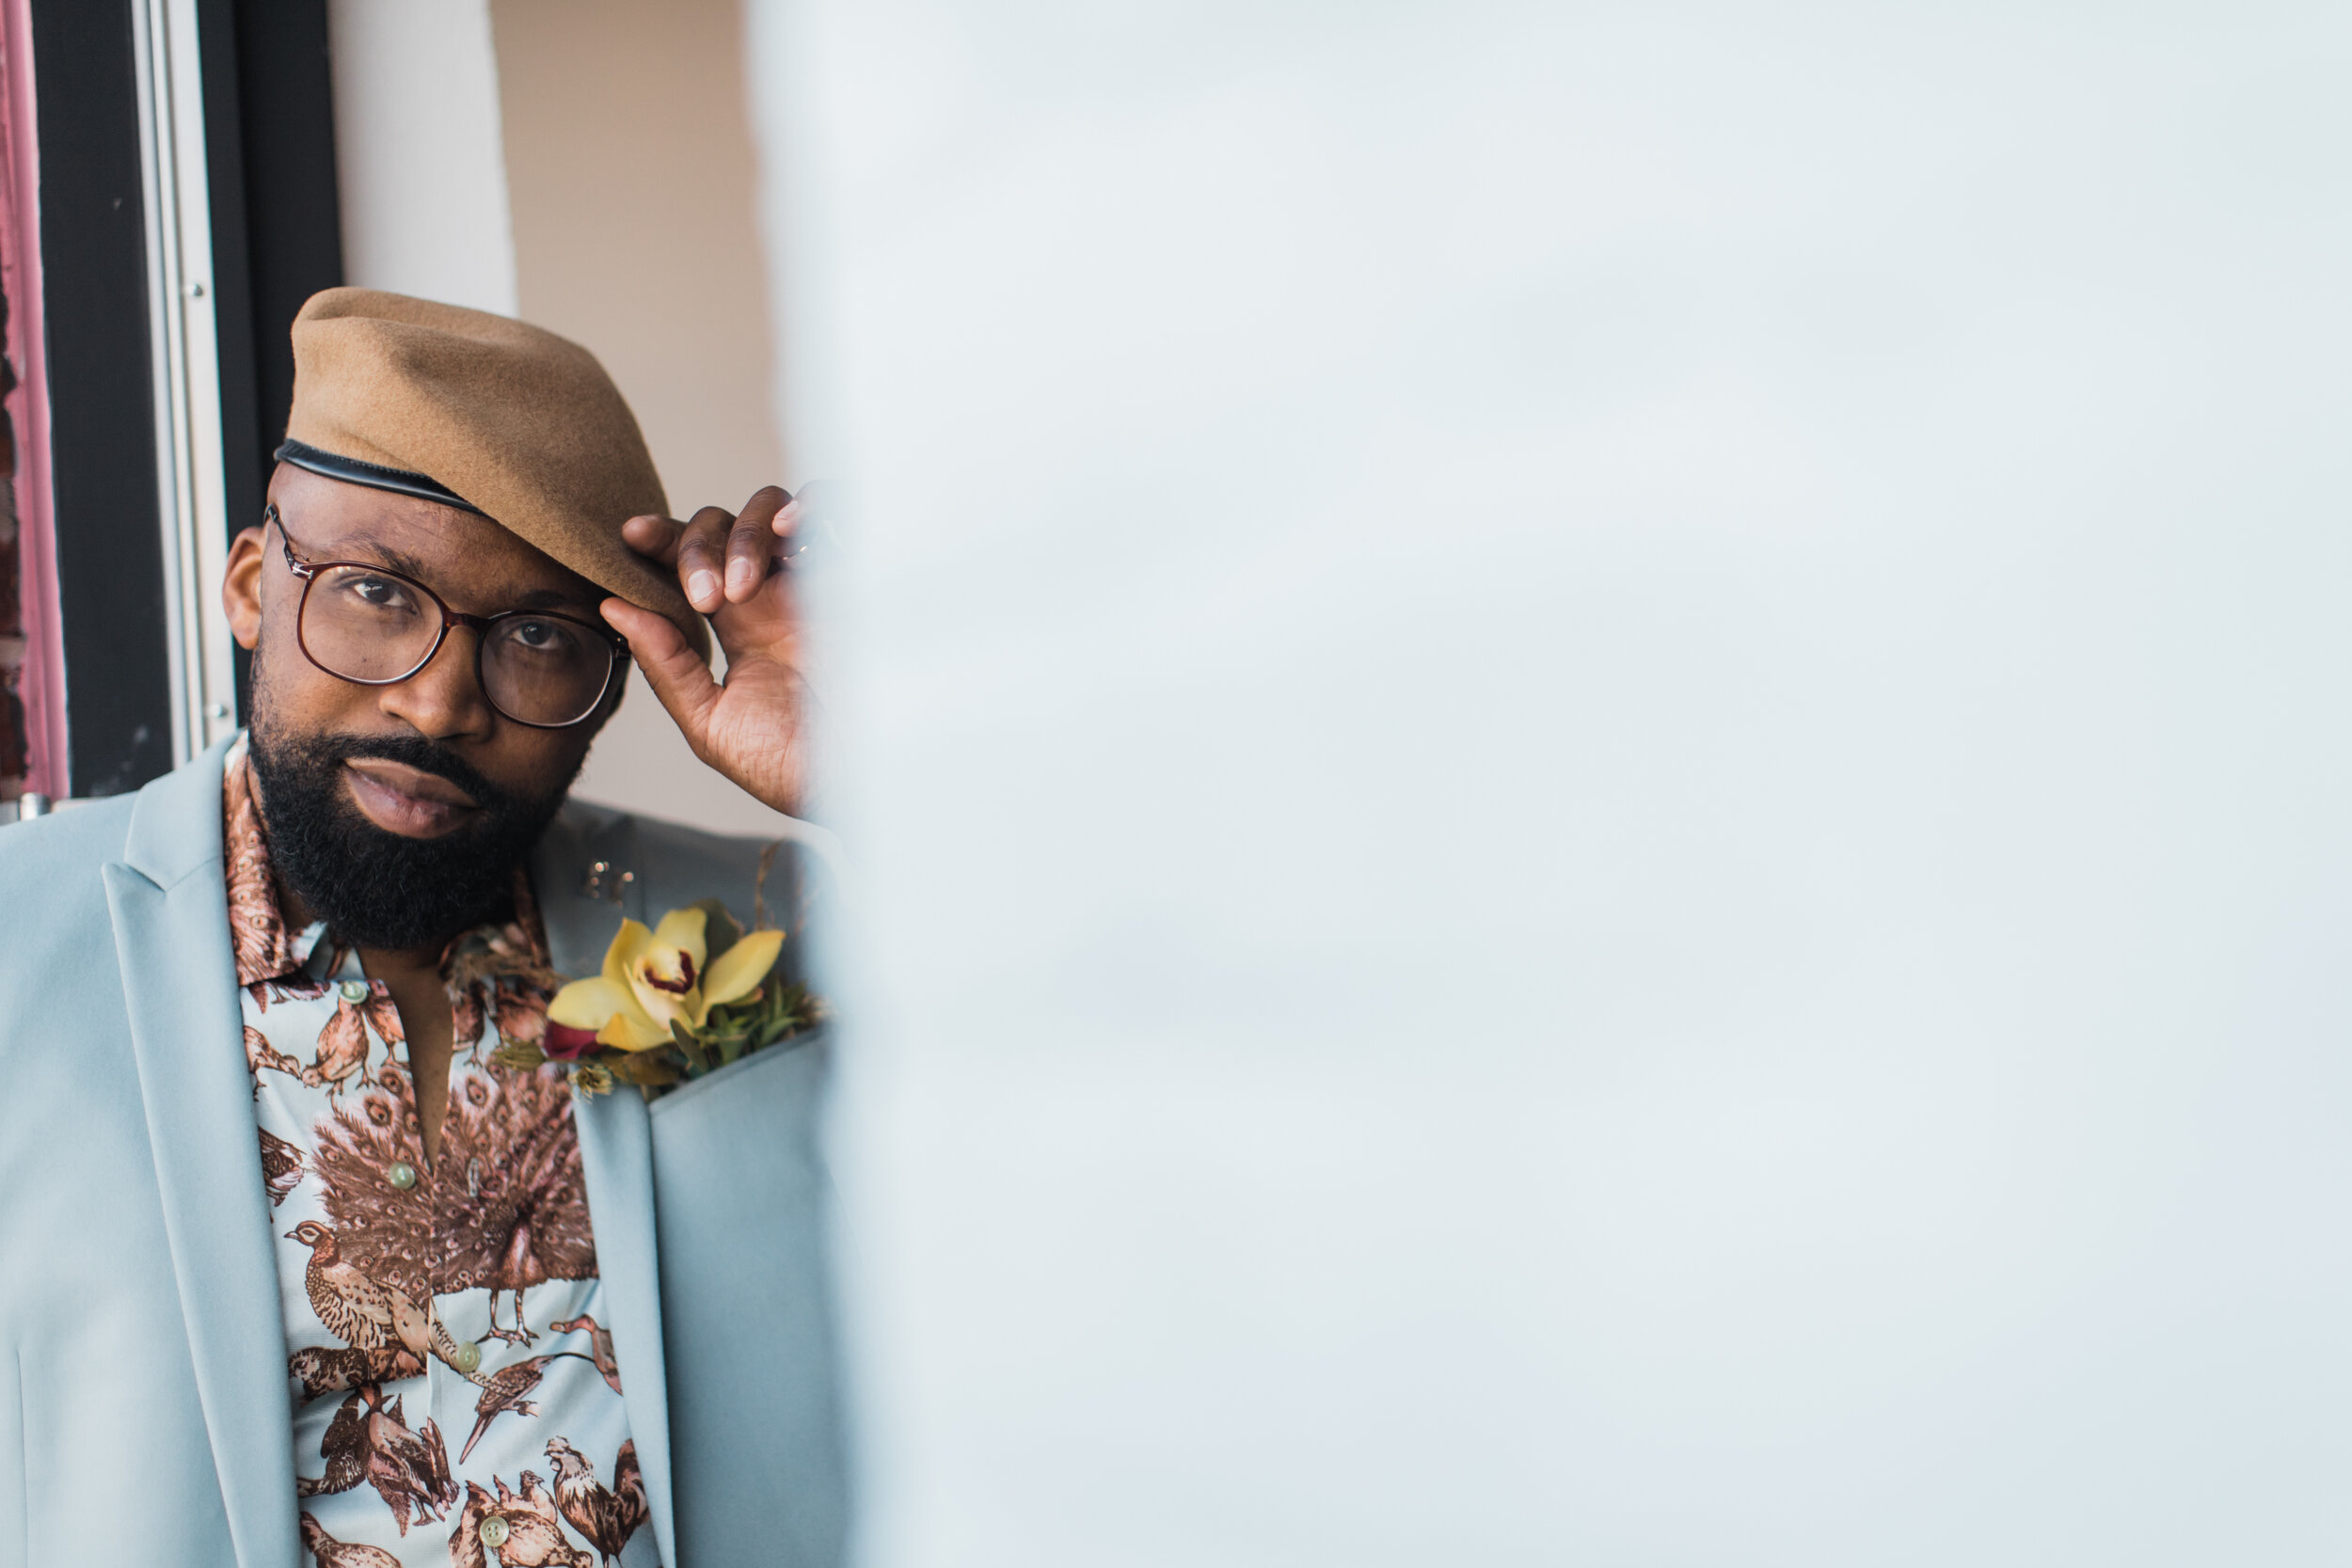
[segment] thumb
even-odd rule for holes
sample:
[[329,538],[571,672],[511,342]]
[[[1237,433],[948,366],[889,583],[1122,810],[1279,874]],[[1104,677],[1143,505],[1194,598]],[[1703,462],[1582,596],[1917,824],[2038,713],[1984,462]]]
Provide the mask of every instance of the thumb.
[[707,724],[710,708],[718,702],[722,689],[706,663],[691,647],[681,630],[666,617],[614,596],[604,600],[599,610],[608,623],[628,641],[633,657],[654,692],[691,742],[698,742]]

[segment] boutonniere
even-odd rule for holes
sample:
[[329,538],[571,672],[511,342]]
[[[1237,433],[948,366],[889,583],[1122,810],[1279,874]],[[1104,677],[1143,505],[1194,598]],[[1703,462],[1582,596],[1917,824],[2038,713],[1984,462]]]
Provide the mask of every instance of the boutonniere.
[[823,1018],[822,1006],[803,984],[780,985],[773,973],[786,935],[778,929],[743,931],[720,901],[713,899],[666,913],[653,928],[625,918],[606,953],[601,974],[564,984],[548,1005],[544,1037],[536,1043],[511,1042],[498,1052],[498,1059],[513,1068],[531,1069],[548,1061],[569,1064],[573,1085],[587,1094],[606,1092],[617,1080],[636,1084],[649,1096],[805,1032]]

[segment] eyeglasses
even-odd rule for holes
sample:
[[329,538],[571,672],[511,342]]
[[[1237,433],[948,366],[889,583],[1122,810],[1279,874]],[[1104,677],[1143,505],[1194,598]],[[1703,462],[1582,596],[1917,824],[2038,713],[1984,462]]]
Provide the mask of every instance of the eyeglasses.
[[628,664],[628,643],[610,629],[557,613],[522,610],[485,617],[454,612],[434,591],[402,574],[365,562],[309,562],[297,557],[275,503],[265,509],[265,522],[278,524],[288,570],[304,584],[296,622],[297,642],[309,662],[332,676],[362,686],[389,686],[412,678],[431,662],[453,627],[469,627],[477,633],[475,662],[478,683],[493,708],[509,721],[532,728],[561,730],[594,717]]

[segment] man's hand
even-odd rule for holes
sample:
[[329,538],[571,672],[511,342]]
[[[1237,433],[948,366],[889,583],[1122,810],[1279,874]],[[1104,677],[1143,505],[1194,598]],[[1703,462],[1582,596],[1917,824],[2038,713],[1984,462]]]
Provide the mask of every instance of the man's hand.
[[602,615],[625,638],[657,696],[677,723],[697,756],[772,809],[788,813],[797,807],[803,783],[805,694],[799,626],[785,562],[801,508],[783,489],[771,486],[755,493],[739,515],[707,506],[686,523],[653,515],[633,516],[623,528],[625,542],[659,565],[675,568],[689,603],[708,617],[728,666],[723,686],[716,680],[672,621],[616,597],[602,602]]

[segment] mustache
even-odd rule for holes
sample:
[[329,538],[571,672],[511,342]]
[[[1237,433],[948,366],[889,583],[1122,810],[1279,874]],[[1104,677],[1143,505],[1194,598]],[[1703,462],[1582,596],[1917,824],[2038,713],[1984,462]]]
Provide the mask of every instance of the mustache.
[[499,787],[453,752],[420,735],[381,736],[323,736],[310,743],[315,756],[339,764],[350,760],[382,760],[397,763],[439,777],[462,790],[479,806],[497,814],[526,808],[531,803]]

